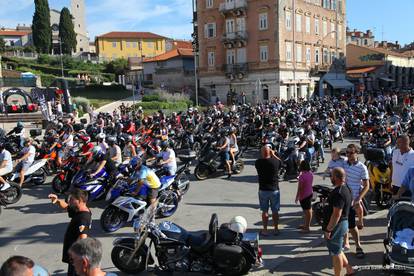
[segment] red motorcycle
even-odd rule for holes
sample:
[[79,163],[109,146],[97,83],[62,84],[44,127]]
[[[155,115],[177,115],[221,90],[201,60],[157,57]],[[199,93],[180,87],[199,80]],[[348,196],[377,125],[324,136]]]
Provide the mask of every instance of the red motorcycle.
[[69,158],[63,161],[62,168],[53,179],[52,182],[52,188],[56,194],[63,194],[68,191],[70,187],[71,181],[76,172],[80,170],[81,168],[81,159],[76,151],[72,150],[71,150],[69,154]]

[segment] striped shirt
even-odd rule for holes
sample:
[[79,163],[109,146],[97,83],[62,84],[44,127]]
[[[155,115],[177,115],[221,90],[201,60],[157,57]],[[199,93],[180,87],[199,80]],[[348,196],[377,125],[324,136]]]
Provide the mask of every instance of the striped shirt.
[[343,165],[346,175],[346,184],[348,185],[352,192],[353,199],[356,199],[360,194],[362,187],[362,181],[364,180],[368,180],[369,178],[367,167],[362,163],[358,160],[356,164],[351,164],[348,162],[344,162]]

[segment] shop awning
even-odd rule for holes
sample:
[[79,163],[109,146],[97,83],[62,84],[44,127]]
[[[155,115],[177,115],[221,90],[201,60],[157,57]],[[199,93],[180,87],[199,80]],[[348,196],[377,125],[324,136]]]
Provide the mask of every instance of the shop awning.
[[351,69],[347,70],[347,74],[358,74],[369,73],[374,71],[378,68],[374,66],[370,66],[372,67],[367,67],[355,69]]
[[352,88],[354,87],[354,84],[344,79],[326,79],[325,82],[326,82],[330,85],[335,89],[339,89]]
[[395,80],[385,77],[381,77],[378,79],[388,82],[395,82]]

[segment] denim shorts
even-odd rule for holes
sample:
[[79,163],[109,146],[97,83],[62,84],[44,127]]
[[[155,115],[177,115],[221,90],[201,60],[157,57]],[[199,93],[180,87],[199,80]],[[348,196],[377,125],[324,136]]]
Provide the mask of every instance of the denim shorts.
[[263,212],[268,212],[270,206],[272,213],[276,213],[279,211],[280,207],[280,192],[279,190],[273,191],[269,191],[259,190],[259,196],[260,210]]
[[348,231],[348,219],[347,221],[346,219],[339,222],[331,233],[331,239],[327,241],[327,246],[329,253],[331,256],[335,256],[339,255],[342,251],[343,250],[344,238],[345,233]]
[[222,162],[229,161],[230,159],[230,152],[228,151],[223,151],[222,150],[221,155]]

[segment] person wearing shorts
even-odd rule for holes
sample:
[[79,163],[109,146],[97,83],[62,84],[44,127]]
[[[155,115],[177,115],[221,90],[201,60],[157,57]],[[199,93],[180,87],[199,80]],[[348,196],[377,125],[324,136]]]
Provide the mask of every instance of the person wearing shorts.
[[5,184],[7,185],[8,184],[4,178],[2,177],[8,174],[13,171],[13,166],[11,154],[8,150],[6,150],[3,143],[0,143],[0,188],[3,189],[9,188],[4,186]]
[[298,186],[295,203],[297,204],[299,201],[304,213],[304,224],[300,225],[298,229],[301,229],[301,233],[310,233],[310,226],[312,219],[312,211],[311,204],[313,193],[313,175],[311,171],[310,162],[303,160],[300,164],[299,168],[300,172],[298,179]]
[[30,167],[34,161],[36,150],[34,146],[32,144],[32,139],[28,138],[24,141],[24,147],[21,152],[22,157],[15,161],[18,163],[15,168],[15,172],[19,172],[19,182],[20,188],[24,182],[25,177],[25,173]]
[[324,236],[327,242],[327,246],[329,254],[332,258],[334,273],[335,276],[340,276],[343,268],[346,268],[347,275],[353,275],[354,271],[343,251],[344,241],[344,236],[348,229],[348,219],[349,213],[352,203],[352,193],[350,189],[346,184],[345,179],[345,172],[343,168],[333,168],[331,175],[331,182],[335,187],[329,195],[327,202],[328,204],[325,210],[325,214],[323,226]]
[[281,164],[280,160],[272,157],[272,149],[268,146],[264,146],[261,150],[262,158],[256,160],[255,165],[258,174],[259,184],[259,190],[258,194],[259,198],[260,208],[262,215],[263,230],[261,232],[262,236],[266,236],[270,234],[267,228],[268,224],[269,212],[269,207],[272,211],[272,216],[274,227],[274,235],[279,235],[278,224],[279,217],[278,215],[280,207],[280,195],[278,177]]

